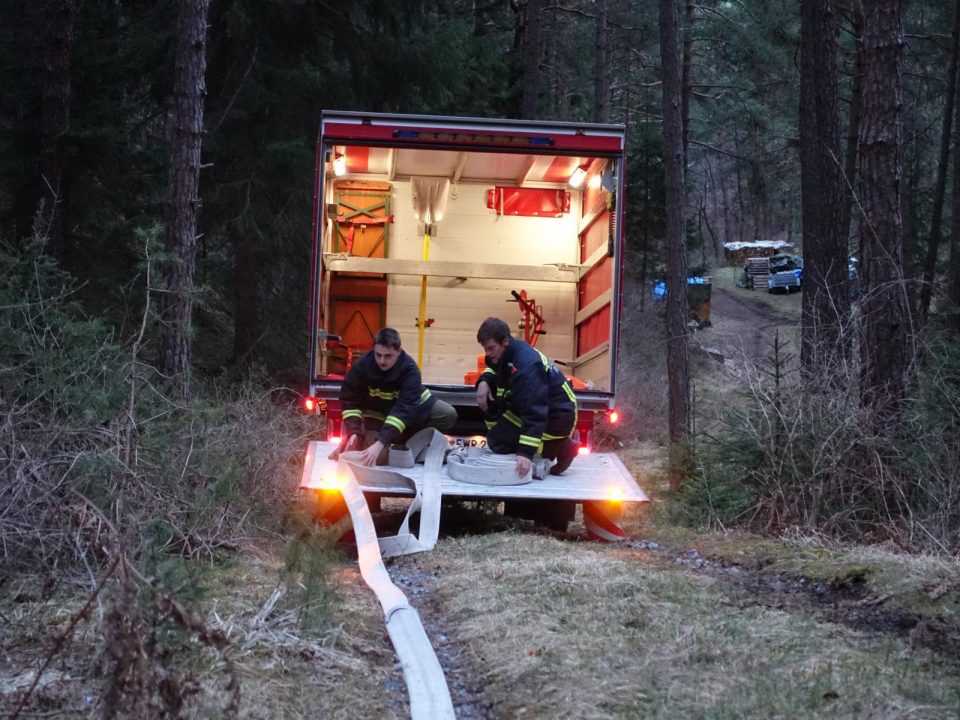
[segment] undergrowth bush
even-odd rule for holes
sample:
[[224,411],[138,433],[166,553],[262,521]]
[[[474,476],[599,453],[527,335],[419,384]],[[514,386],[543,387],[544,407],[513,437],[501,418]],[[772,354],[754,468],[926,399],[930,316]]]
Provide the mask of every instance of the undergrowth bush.
[[297,486],[299,462],[311,427],[308,419],[292,410],[291,394],[249,382],[228,387],[215,384],[200,385],[197,399],[186,405],[173,403],[154,387],[154,371],[138,359],[134,341],[120,342],[100,320],[86,317],[72,298],[70,279],[43,252],[40,234],[20,245],[0,247],[0,448],[5,482],[0,490],[0,530],[4,538],[0,556],[6,568],[54,569],[107,556],[121,544],[132,560],[148,559],[157,551],[207,558],[219,547],[233,547],[260,528],[277,526]]
[[696,437],[697,472],[684,488],[672,510],[680,520],[696,525],[739,526],[774,532],[795,526],[841,539],[868,542],[891,541],[905,548],[955,553],[960,549],[960,427],[960,344],[939,341],[923,355],[918,382],[898,422],[860,404],[856,373],[852,364],[834,367],[832,386],[819,381],[805,382],[777,340],[766,363],[747,371],[742,401],[722,417],[719,430]]
[[[281,536],[289,530],[289,509],[296,498],[303,453],[314,422],[295,409],[293,393],[252,380],[239,384],[197,383],[196,397],[187,404],[170,401],[158,388],[155,370],[142,361],[150,314],[135,339],[121,339],[104,323],[83,313],[70,280],[43,251],[43,235],[39,233],[17,245],[0,245],[0,538],[0,558],[4,579],[17,575],[19,588],[34,583],[39,598],[72,579],[91,584],[86,605],[74,614],[46,662],[80,623],[99,622],[99,716],[170,717],[190,703],[200,716],[236,716],[237,682],[226,653],[227,638],[209,627],[185,605],[202,597],[202,574],[194,560],[208,560],[247,544]],[[314,555],[289,571],[306,575],[312,595],[301,602],[321,624],[331,598],[324,584],[331,538],[319,535],[309,542]],[[224,668],[219,691],[202,702],[190,674],[175,663],[201,648]],[[92,617],[89,608],[101,602],[106,611]],[[27,691],[13,714],[29,706]]]

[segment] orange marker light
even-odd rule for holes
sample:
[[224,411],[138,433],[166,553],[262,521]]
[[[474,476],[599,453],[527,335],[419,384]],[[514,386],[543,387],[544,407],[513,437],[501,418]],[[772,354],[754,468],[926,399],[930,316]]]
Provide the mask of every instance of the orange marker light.
[[609,501],[614,502],[622,502],[625,498],[625,493],[623,488],[617,486],[613,486],[607,489],[607,497]]
[[324,476],[321,482],[320,489],[331,490],[338,490],[344,488],[344,479],[338,474],[332,473]]
[[307,412],[312,412],[316,409],[317,405],[316,399],[312,397],[305,397],[303,403],[304,407]]
[[620,418],[618,410],[611,410],[608,414],[608,420],[611,425],[615,425],[619,422]]

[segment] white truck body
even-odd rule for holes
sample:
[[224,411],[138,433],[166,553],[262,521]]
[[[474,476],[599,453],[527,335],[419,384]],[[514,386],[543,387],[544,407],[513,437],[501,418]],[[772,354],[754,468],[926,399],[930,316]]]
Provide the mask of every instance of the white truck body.
[[[324,111],[318,140],[309,365],[311,402],[327,416],[327,439],[337,438],[340,428],[339,387],[352,359],[372,347],[372,335],[382,326],[398,329],[406,352],[419,362],[424,382],[437,397],[456,405],[460,419],[452,434],[482,444],[483,425],[475,403],[474,377],[483,361],[475,332],[487,316],[503,317],[518,338],[527,339],[571,377],[580,410],[577,428],[583,451],[589,450],[589,434],[597,414],[605,417],[614,406],[621,310],[622,212],[625,143],[623,126]],[[611,467],[617,483],[625,472],[620,463],[594,458],[590,468]],[[644,495],[631,478],[633,488],[616,494],[637,502]],[[606,472],[590,481],[602,489]],[[578,492],[584,501],[603,492]],[[447,485],[445,490],[460,495],[460,489]]]

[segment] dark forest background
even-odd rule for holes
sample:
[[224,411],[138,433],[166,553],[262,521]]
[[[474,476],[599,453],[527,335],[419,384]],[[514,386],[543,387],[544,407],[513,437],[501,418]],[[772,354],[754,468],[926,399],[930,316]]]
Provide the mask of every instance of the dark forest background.
[[[348,2],[217,0],[210,6],[192,357],[199,372],[216,375],[254,365],[282,383],[304,385],[315,138],[322,108],[625,123],[629,137],[628,270],[640,279],[662,273],[664,215],[658,3],[644,0],[355,1]],[[47,247],[78,284],[74,297],[91,316],[99,317],[122,337],[136,334],[145,297],[145,257],[163,261],[158,247],[167,184],[177,3],[106,0],[7,1],[0,10],[0,239],[10,248],[39,230],[48,236]],[[797,3],[712,1],[679,5],[684,97],[688,244],[691,267],[715,265],[726,240],[781,239],[797,243],[801,234],[798,121],[800,16]],[[903,214],[908,267],[922,279],[932,233],[948,237],[950,202],[937,202],[938,167],[953,48],[953,4],[917,1],[906,6],[903,87]],[[856,2],[836,5],[840,101],[846,143],[856,91],[860,10]],[[934,253],[933,299],[949,242]],[[857,255],[858,226],[850,229],[851,254]],[[838,158],[855,177],[857,163]]]

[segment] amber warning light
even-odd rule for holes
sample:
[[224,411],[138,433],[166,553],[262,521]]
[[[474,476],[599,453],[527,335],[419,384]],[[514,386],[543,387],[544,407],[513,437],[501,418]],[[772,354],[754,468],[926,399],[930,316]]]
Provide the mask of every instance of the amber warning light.
[[619,424],[620,416],[617,410],[613,409],[607,413],[607,417],[609,424],[614,425]]
[[317,408],[317,399],[309,396],[304,398],[303,403],[304,409],[308,412],[314,412]]

